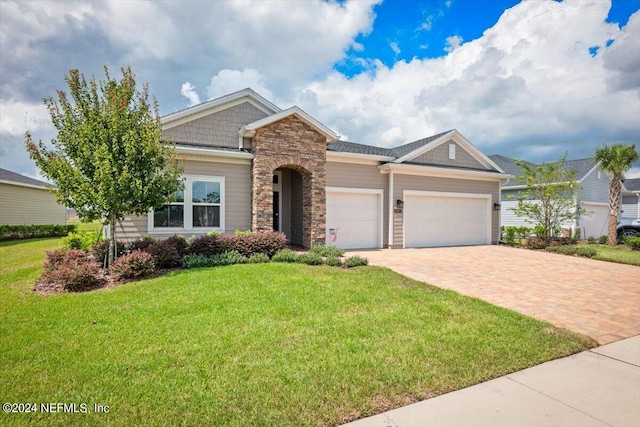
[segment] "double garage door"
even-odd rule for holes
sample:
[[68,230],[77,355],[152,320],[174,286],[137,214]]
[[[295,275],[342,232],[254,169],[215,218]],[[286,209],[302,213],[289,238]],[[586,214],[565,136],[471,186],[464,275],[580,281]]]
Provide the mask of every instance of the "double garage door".
[[[408,248],[419,247],[491,244],[491,195],[478,194],[405,191],[403,215],[404,225],[403,234],[404,246]],[[383,190],[327,188],[326,244],[347,249],[382,248],[383,204]]]
[[404,191],[404,246],[408,248],[444,246],[478,245],[491,243],[491,196],[479,194],[426,192],[418,192]]

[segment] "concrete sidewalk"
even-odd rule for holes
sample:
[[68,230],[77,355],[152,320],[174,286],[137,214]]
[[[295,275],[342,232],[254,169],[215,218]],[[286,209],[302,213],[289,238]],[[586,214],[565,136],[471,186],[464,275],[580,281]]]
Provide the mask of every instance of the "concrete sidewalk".
[[624,427],[640,427],[640,335],[560,359],[552,361],[490,381],[371,417],[359,420],[345,425],[351,427],[462,427],[466,426],[509,427],[544,427],[548,426],[569,427],[607,426]]

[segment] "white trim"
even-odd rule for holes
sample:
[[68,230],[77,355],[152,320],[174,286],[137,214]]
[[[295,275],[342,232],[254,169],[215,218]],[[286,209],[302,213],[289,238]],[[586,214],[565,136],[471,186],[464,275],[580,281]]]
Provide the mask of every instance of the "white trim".
[[[226,190],[226,176],[213,176],[185,174],[180,177],[185,182],[184,195],[184,215],[183,219],[184,227],[154,227],[154,212],[152,208],[147,215],[147,230],[149,234],[156,234],[160,235],[167,234],[200,234],[215,230],[221,233],[225,232]],[[192,198],[192,189],[190,185],[192,182],[197,180],[219,182],[220,184],[220,226],[211,228],[207,227],[193,227],[193,216],[192,209],[193,205]]]
[[161,118],[162,128],[166,130],[185,123],[241,104],[247,102],[254,106],[268,115],[280,112],[281,109],[264,98],[251,89],[249,88],[215,99],[205,102],[177,112],[169,114]]
[[224,158],[246,159],[250,160],[254,158],[254,156],[252,153],[237,151],[233,151],[219,150],[214,148],[196,147],[190,147],[180,146],[176,145],[176,151],[181,154],[190,154],[204,156]]
[[348,193],[357,194],[373,194],[378,195],[378,213],[379,223],[377,243],[377,248],[383,248],[383,231],[384,217],[383,209],[384,189],[355,188],[347,187],[328,187],[328,185],[325,189],[325,194],[331,193],[350,194]]
[[243,137],[253,137],[256,130],[265,126],[272,124],[289,116],[294,115],[307,124],[312,127],[326,138],[327,142],[337,142],[339,135],[296,106],[290,108],[271,115],[264,118],[248,124],[241,127],[237,134]]
[[0,179],[0,184],[6,184],[19,186],[48,191],[57,189],[53,185],[49,185],[45,183],[43,186],[41,186],[13,181]]
[[[596,165],[591,168],[588,172],[584,174],[582,178],[577,180],[578,183],[582,183],[593,171],[599,168],[600,164],[600,162],[599,161]],[[598,176],[598,179],[600,179],[600,176]],[[600,173],[600,171],[597,172]]]
[[438,138],[395,160],[394,163],[402,163],[420,156],[434,149],[450,140],[452,140],[458,144],[483,166],[491,168],[498,172],[505,173],[502,169],[488,157],[477,148],[459,132],[455,129],[454,129]]
[[373,155],[354,153],[350,153],[331,151],[327,150],[326,155],[327,161],[340,162],[344,163],[359,164],[366,164],[377,165],[381,162],[388,162],[393,160],[395,158],[386,156]]
[[[403,190],[403,198],[406,207],[406,197],[410,196],[429,197],[434,198],[438,197],[443,198],[460,198],[481,199],[485,200],[486,217],[485,240],[485,244],[492,244],[492,194],[476,193],[467,193],[445,192],[432,191],[410,190]],[[403,215],[403,248],[406,248],[406,222]]]
[[392,171],[400,174],[449,178],[470,179],[474,180],[495,181],[499,182],[500,180],[511,176],[504,173],[478,171],[461,169],[445,168],[430,166],[389,163],[378,166],[381,171]]
[[389,188],[388,192],[389,196],[388,232],[388,247],[393,247],[393,242],[394,233],[393,229],[395,212],[394,209],[394,184],[393,173],[391,170],[389,173]]

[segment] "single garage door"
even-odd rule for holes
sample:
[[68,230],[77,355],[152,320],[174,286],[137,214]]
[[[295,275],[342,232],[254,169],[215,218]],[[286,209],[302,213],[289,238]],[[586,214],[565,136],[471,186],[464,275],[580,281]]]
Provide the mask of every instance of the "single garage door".
[[482,195],[455,193],[449,193],[405,192],[404,219],[404,235],[405,247],[423,247],[446,246],[478,245],[491,243],[491,226],[490,195]]
[[345,249],[382,248],[382,190],[340,189],[333,188],[333,190],[327,189],[326,200],[327,215],[326,222],[327,235],[326,244],[330,246],[335,246]]
[[604,204],[598,204],[583,202],[582,206],[587,212],[581,216],[580,220],[581,238],[585,238],[592,237],[597,238],[603,235],[608,235],[609,211],[608,205]]

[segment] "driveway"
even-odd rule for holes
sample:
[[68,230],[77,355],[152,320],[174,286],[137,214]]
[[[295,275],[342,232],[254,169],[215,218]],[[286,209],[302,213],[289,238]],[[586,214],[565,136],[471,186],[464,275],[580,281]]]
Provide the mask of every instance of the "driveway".
[[478,298],[589,336],[604,344],[640,334],[640,267],[503,246],[472,246],[468,247],[350,251],[348,255],[358,254],[367,257],[371,265],[384,266],[411,278]]

